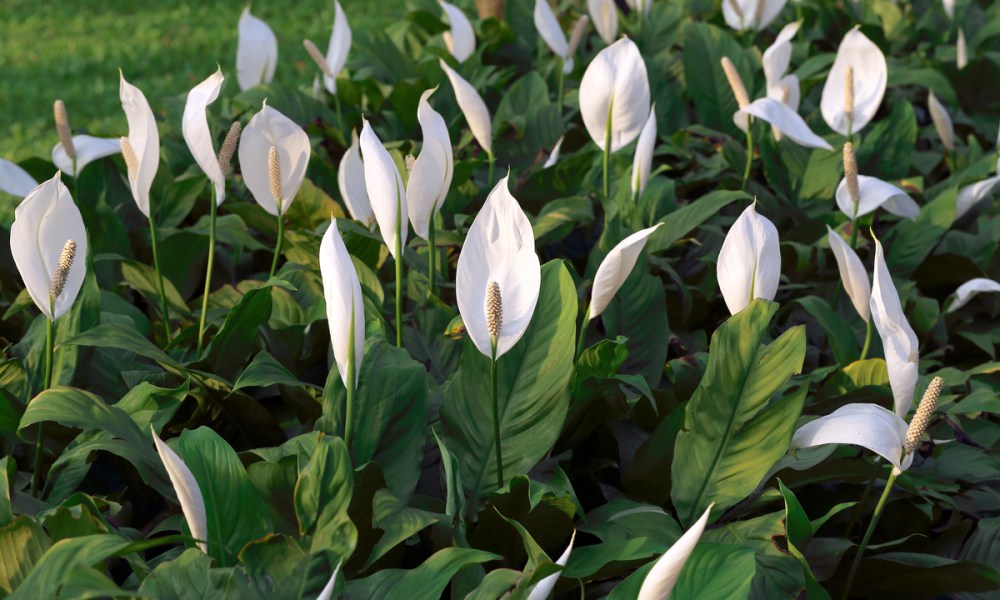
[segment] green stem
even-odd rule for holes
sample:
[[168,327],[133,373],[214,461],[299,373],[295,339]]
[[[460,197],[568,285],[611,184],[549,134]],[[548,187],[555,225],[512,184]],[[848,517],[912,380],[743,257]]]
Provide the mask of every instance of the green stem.
[[887,482],[884,490],[878,502],[868,527],[863,537],[853,561],[846,579],[841,597],[842,600],[846,600],[849,596],[852,584],[865,550],[876,527],[884,508],[897,476],[894,468]]
[[497,360],[496,353],[497,339],[495,336],[491,341],[491,368],[490,372],[491,386],[491,396],[493,412],[495,451],[495,457],[497,468],[497,489],[502,488],[504,483],[500,430],[498,398],[497,389],[497,375],[496,370]]
[[866,323],[866,335],[864,344],[861,353],[859,360],[865,360],[867,356],[870,346],[872,335],[872,320],[870,316]]
[[355,333],[355,325],[354,312],[355,308],[352,303],[350,318],[349,333],[347,377],[346,386],[347,393],[345,423],[345,443],[349,451],[352,437],[353,421],[353,408],[355,403],[356,389],[356,368],[355,345],[354,341]]
[[343,132],[343,123],[340,103],[339,100],[339,94],[334,94],[334,100],[336,113],[337,117],[338,131]]
[[586,331],[590,322],[590,308],[588,307],[584,314],[580,329],[576,353],[577,360],[581,356],[584,349]]
[[167,345],[172,341],[169,310],[163,281],[163,277],[158,258],[158,251],[154,219],[152,215],[152,209],[148,217],[151,237],[151,246],[155,271],[156,273],[164,323],[164,327]]
[[199,322],[197,349],[199,356],[203,347],[203,342],[206,320],[208,300],[211,287],[211,277],[213,268],[216,233],[217,201],[216,202],[217,194],[214,184],[212,186],[210,214],[209,241],[209,246],[204,291]]
[[745,168],[742,181],[742,188],[745,192],[748,185],[754,153],[754,148],[752,132],[752,121],[749,121],[746,133],[747,145],[747,156]]
[[428,258],[429,264],[428,273],[428,296],[433,296],[435,293],[435,260],[436,256],[435,233],[434,212],[432,208],[432,214],[428,231]]
[[873,472],[867,483],[859,500],[852,511],[850,518],[843,537],[849,538],[856,522],[861,515],[870,495],[876,481],[882,469],[882,463],[877,463]]
[[282,205],[282,200],[278,198],[277,203],[278,214],[277,217],[278,221],[277,240],[271,267],[270,269],[269,278],[274,276],[277,268],[279,257],[281,253],[284,235],[284,229]]
[[397,347],[403,347],[402,312],[403,270],[403,260],[400,234],[397,232],[395,244],[395,276],[396,280],[395,301],[396,331],[396,341]]
[[494,184],[495,157],[492,151],[487,151],[488,155],[488,191],[492,189]]
[[565,64],[565,59],[561,58],[557,62],[557,98],[556,96],[557,106],[561,121],[563,108],[564,83],[565,73],[564,74]]
[[[52,380],[54,356],[54,319],[47,319],[46,326],[46,334],[44,364],[44,389],[46,390],[52,387]],[[43,423],[39,422],[37,429],[37,437],[35,445],[34,467],[31,485],[31,493],[34,497],[39,490],[41,479],[41,458],[43,451]],[[50,298],[50,305],[53,309],[54,315],[54,299]]]

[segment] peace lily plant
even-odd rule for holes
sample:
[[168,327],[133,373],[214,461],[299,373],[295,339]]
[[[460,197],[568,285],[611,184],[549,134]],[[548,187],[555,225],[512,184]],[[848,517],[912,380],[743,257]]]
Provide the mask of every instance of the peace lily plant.
[[338,166],[338,184],[342,199],[349,214],[354,219],[369,227],[375,222],[375,217],[368,195],[365,179],[364,165],[362,160],[358,136],[355,130],[351,131],[351,143],[345,152]]
[[700,518],[656,561],[644,580],[639,592],[638,600],[668,600],[679,578],[683,568],[703,533],[714,505],[712,502]]
[[872,330],[871,310],[869,304],[871,297],[871,286],[868,274],[860,259],[852,247],[834,230],[827,225],[829,243],[837,264],[843,286],[853,306],[866,325],[866,336],[859,360],[864,360],[867,356],[871,340]]
[[325,89],[333,98],[338,121],[338,128],[343,130],[343,122],[340,103],[340,98],[337,92],[337,78],[345,66],[352,42],[352,32],[347,18],[338,0],[334,0],[334,19],[326,53],[324,56],[310,39],[304,40],[304,45],[310,55],[319,67],[322,74],[322,82]]
[[52,161],[60,171],[75,177],[92,161],[121,152],[118,138],[101,138],[88,135],[73,135],[69,122],[67,111],[63,100],[55,100],[53,107],[54,119],[59,141],[53,148],[51,155]]
[[278,49],[276,36],[269,26],[262,20],[250,14],[250,5],[243,10],[238,23],[238,40],[236,62],[237,80],[241,90],[246,90],[262,84],[268,84],[273,80],[278,60]]
[[720,289],[730,313],[734,315],[742,310],[755,298],[774,299],[780,278],[781,260],[777,230],[771,221],[756,212],[756,201],[746,208],[730,229],[722,245],[717,263],[717,276]]
[[838,49],[835,60],[823,88],[820,106],[823,117],[830,128],[850,139],[855,134],[859,133],[873,118],[881,105],[888,82],[888,69],[885,56],[875,44],[856,27],[845,35]]
[[545,43],[559,59],[559,64],[557,70],[557,84],[556,99],[561,114],[562,111],[564,80],[565,75],[573,70],[573,59],[566,36],[562,29],[556,16],[547,0],[535,0],[533,15],[534,23],[539,35]]
[[15,196],[22,198],[38,186],[38,182],[26,171],[18,165],[8,160],[0,159],[0,191]]
[[495,458],[497,467],[497,488],[502,488],[504,482],[496,367],[497,361],[522,338],[530,322],[539,298],[541,279],[540,263],[534,248],[534,237],[531,224],[508,188],[508,176],[501,179],[491,192],[469,230],[459,256],[456,273],[456,295],[459,310],[469,336],[479,351],[490,359],[491,400],[493,409]]

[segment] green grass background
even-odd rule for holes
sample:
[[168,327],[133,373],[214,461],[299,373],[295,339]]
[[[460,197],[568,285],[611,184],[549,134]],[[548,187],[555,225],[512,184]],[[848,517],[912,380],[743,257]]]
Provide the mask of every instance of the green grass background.
[[[182,95],[221,65],[227,79],[224,93],[236,94],[235,62],[238,19],[246,3],[235,0],[67,0],[59,3],[46,0],[2,0],[3,43],[0,65],[0,107],[0,157],[17,162],[34,155],[48,158],[57,138],[52,119],[52,102],[60,97],[66,104],[73,132],[115,137],[128,132],[118,95],[118,68],[122,69],[126,78],[144,92],[156,112],[166,97]],[[334,13],[332,0],[253,1],[252,13],[270,24],[279,42],[279,60],[274,83],[311,85],[316,69],[301,42],[308,37],[324,50],[329,39]],[[340,0],[354,32],[388,24],[402,15],[405,0]]]

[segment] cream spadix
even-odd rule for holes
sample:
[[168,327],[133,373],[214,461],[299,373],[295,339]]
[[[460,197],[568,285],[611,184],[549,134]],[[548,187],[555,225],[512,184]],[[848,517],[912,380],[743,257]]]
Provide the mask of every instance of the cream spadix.
[[470,83],[463,78],[443,60],[439,60],[440,64],[451,84],[458,104],[464,116],[474,137],[480,145],[487,153],[492,155],[492,131],[491,118],[485,103]]
[[918,375],[918,362],[919,354],[918,341],[903,312],[899,296],[887,267],[882,246],[878,239],[875,239],[876,252],[875,257],[874,282],[870,302],[872,318],[882,341],[890,385],[894,399],[895,413],[901,417],[905,416],[909,410]]
[[221,204],[225,198],[225,177],[213,144],[213,137],[209,128],[206,114],[207,106],[218,98],[224,79],[220,67],[216,72],[193,88],[188,95],[182,119],[182,130],[184,139],[196,162],[215,187],[217,204]]
[[406,219],[408,213],[406,193],[398,168],[390,155],[372,129],[368,121],[363,118],[363,127],[360,140],[368,196],[383,239],[394,259],[401,260],[402,256],[397,256],[397,239],[400,250],[405,247],[408,230]]
[[[11,254],[31,298],[42,313],[53,320],[65,314],[71,307],[77,297],[86,273],[87,236],[82,217],[67,188],[61,181],[61,174],[57,172],[53,178],[39,185],[28,193],[16,208],[10,232]],[[65,256],[68,245],[70,256]]]
[[246,90],[264,83],[270,83],[273,79],[278,57],[278,49],[276,36],[269,26],[262,20],[252,15],[248,5],[241,14],[238,24],[238,38],[236,62],[237,80],[241,90]]
[[836,260],[843,285],[855,309],[864,321],[868,321],[870,317],[869,301],[871,296],[871,287],[868,274],[856,253],[844,239],[828,225],[828,239]]
[[199,486],[191,471],[177,453],[163,442],[151,425],[151,432],[156,449],[165,467],[168,476],[173,486],[192,537],[198,540],[197,545],[201,551],[207,553],[207,545],[204,540],[208,540],[208,528],[205,503]]
[[[360,284],[355,267],[338,230],[336,218],[332,220],[321,242],[319,257],[328,322],[334,355],[342,381],[347,387],[349,377],[353,375],[355,386],[357,383],[364,350],[365,331],[364,308]],[[353,345],[353,374],[349,372],[349,359],[351,347]]]
[[508,189],[508,177],[503,177],[491,192],[470,228],[459,257],[456,275],[456,291],[458,306],[468,333],[478,350],[491,358],[490,320],[488,316],[488,288],[495,283],[502,299],[496,347],[496,359],[507,352],[523,335],[533,315],[540,291],[540,263],[534,248],[534,238],[530,222]]
[[129,174],[129,182],[133,197],[140,211],[148,217],[150,213],[150,190],[159,165],[159,137],[154,116],[146,97],[139,89],[126,81],[122,75],[120,79],[120,100],[128,121],[129,133],[127,137],[132,156],[125,156]]
[[417,114],[423,136],[422,147],[419,155],[415,160],[406,185],[406,203],[409,219],[417,236],[424,239],[428,239],[428,231],[435,214],[439,211],[449,190],[453,173],[453,160],[452,147],[446,122],[430,105],[428,99],[438,88],[433,88],[424,92],[419,100]]
[[756,213],[755,202],[746,208],[726,235],[717,261],[717,276],[720,289],[730,313],[735,314],[745,308],[753,298],[774,299],[780,278],[781,260],[777,230],[771,221]]
[[825,121],[831,129],[843,135],[860,132],[872,119],[880,106],[887,86],[888,70],[884,53],[856,27],[845,35],[840,45],[833,65],[824,85],[821,100],[821,111]]
[[670,596],[675,585],[687,560],[690,556],[704,531],[714,503],[711,503],[703,514],[656,562],[645,578],[639,592],[638,600],[667,600]]
[[645,64],[635,44],[629,38],[623,38],[610,46],[600,51],[588,66],[581,81],[579,94],[581,114],[588,133],[600,149],[605,150],[606,138],[610,138],[610,152],[616,152],[636,139],[647,120],[650,110],[650,90]]
[[[255,114],[241,134],[238,155],[244,181],[259,205],[270,214],[277,216],[279,212],[278,203],[280,199],[282,215],[293,201],[304,179],[311,151],[308,135],[298,124],[265,103],[259,112]],[[270,161],[268,157],[272,147],[276,150],[280,169],[277,187],[272,186],[272,178],[269,172]]]
[[634,233],[627,237],[613,248],[604,259],[597,270],[594,280],[591,297],[591,302],[588,316],[592,319],[601,314],[624,283],[634,267],[650,235],[654,233],[661,223],[654,226]]
[[352,140],[338,167],[338,186],[349,213],[351,217],[369,227],[375,222],[375,216],[371,207],[365,182],[364,165],[361,156],[358,136],[356,131],[352,130]]

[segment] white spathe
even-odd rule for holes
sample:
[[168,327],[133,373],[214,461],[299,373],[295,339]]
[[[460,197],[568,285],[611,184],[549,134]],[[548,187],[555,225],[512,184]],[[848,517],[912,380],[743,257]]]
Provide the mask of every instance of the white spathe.
[[448,50],[459,63],[465,62],[475,51],[475,36],[473,28],[469,20],[461,10],[456,6],[443,0],[438,1],[446,14],[450,25],[450,31],[444,33],[443,38]]
[[635,44],[629,38],[622,38],[610,46],[600,51],[588,66],[581,81],[579,94],[581,114],[588,133],[599,148],[605,151],[605,140],[610,126],[610,152],[616,152],[636,139],[647,120],[650,110],[650,90],[645,63]]
[[[275,109],[267,105],[265,101],[260,111],[254,115],[242,132],[238,149],[239,161],[244,181],[258,203],[268,213],[277,216],[279,212],[278,201],[282,202],[280,211],[283,215],[292,203],[304,179],[310,157],[311,149],[308,136],[299,125]],[[280,163],[281,189],[281,198],[274,198],[271,191],[268,156],[271,146],[276,147]]]
[[931,90],[928,95],[928,109],[932,119],[935,129],[945,148],[949,152],[955,150],[955,136],[953,123],[948,111]]
[[765,76],[767,97],[787,104],[792,110],[797,112],[800,100],[800,87],[798,78],[794,75],[787,75],[792,54],[791,40],[797,33],[802,23],[800,20],[786,25],[781,31],[772,45],[766,49],[762,57],[762,64]]
[[[825,121],[831,129],[843,135],[860,132],[872,119],[881,105],[888,82],[888,69],[884,54],[875,44],[855,27],[843,39],[838,49],[835,61],[825,82],[821,99],[821,111]],[[846,82],[846,73],[849,66],[853,69],[854,110],[849,114],[845,113]]]
[[590,318],[596,318],[604,311],[614,296],[624,283],[634,267],[649,237],[663,223],[657,223],[655,226],[641,230],[628,236],[611,250],[601,263],[595,275],[591,296],[591,303],[588,314]]
[[912,464],[913,454],[904,454],[904,444],[908,425],[899,415],[879,405],[868,403],[851,403],[841,407],[829,415],[814,420],[804,425],[795,432],[790,444],[792,450],[828,444],[848,444],[862,446],[880,455],[900,471],[904,471]]
[[128,177],[133,197],[140,211],[146,216],[150,216],[149,194],[159,163],[159,137],[154,115],[146,98],[140,90],[126,81],[120,73],[120,99],[127,118],[129,130],[128,140],[135,154],[137,165],[134,173],[130,172]]
[[205,503],[199,486],[191,471],[177,453],[161,440],[151,425],[151,432],[156,449],[177,495],[183,513],[193,538],[198,539],[197,546],[202,552],[207,553],[208,528]]
[[406,193],[400,173],[393,159],[371,127],[368,121],[363,118],[363,127],[360,140],[368,197],[383,239],[394,259],[403,260],[397,253],[397,240],[400,251],[405,248],[408,230],[406,217],[408,213]]
[[904,417],[909,411],[917,381],[919,352],[918,341],[903,312],[898,294],[887,267],[882,246],[878,239],[875,239],[876,250],[873,287],[870,302],[871,314],[883,345],[890,386],[893,392],[895,412],[899,417]]
[[[67,188],[61,181],[61,173],[57,172],[54,177],[32,189],[16,207],[10,233],[10,245],[12,257],[30,296],[41,312],[53,320],[65,314],[71,307],[77,297],[85,277],[88,246],[87,234],[81,214]],[[51,284],[63,249],[69,239],[75,241],[75,259],[72,263],[62,292],[54,299],[50,297]]]
[[573,63],[570,57],[568,43],[566,36],[560,25],[558,20],[547,0],[535,0],[533,15],[535,26],[540,36],[552,51],[552,52],[564,60],[564,72],[569,73],[572,69]]
[[659,558],[646,576],[640,589],[637,600],[668,600],[686,562],[690,556],[704,531],[714,503],[712,503],[698,520]]
[[[0,191],[9,194],[23,198],[25,196],[38,186],[38,182],[20,166],[10,161],[4,159],[0,159]],[[115,140],[116,146],[119,140]]]
[[560,156],[561,150],[561,146],[564,140],[565,134],[558,139],[556,143],[553,147],[551,151],[549,156],[543,165],[543,168],[549,168],[555,165],[558,161]]
[[801,117],[787,104],[769,97],[765,97],[756,100],[734,114],[734,123],[745,131],[748,120],[745,115],[749,115],[770,123],[791,140],[804,147],[831,150],[833,149],[831,145],[812,131]]
[[440,60],[440,65],[446,74],[452,86],[458,104],[464,115],[474,137],[480,145],[488,154],[492,155],[492,131],[491,118],[485,103],[473,87],[444,61]]
[[869,303],[871,295],[871,286],[868,274],[857,254],[839,234],[827,225],[828,233],[828,239],[836,261],[843,285],[855,309],[864,321],[868,322],[871,313]]
[[956,289],[954,301],[950,304],[946,312],[951,313],[966,305],[977,293],[1000,292],[1000,282],[986,278],[975,278],[963,284]]
[[456,276],[456,293],[458,306],[468,333],[477,348],[487,357],[491,357],[491,341],[487,319],[487,288],[492,281],[498,284],[502,301],[502,317],[496,352],[497,359],[508,351],[524,334],[532,318],[540,291],[540,263],[534,248],[533,230],[530,222],[508,189],[508,176],[501,179],[491,192],[469,230],[458,261]]
[[276,36],[269,26],[262,20],[252,15],[248,5],[241,14],[238,24],[238,38],[236,64],[237,80],[241,90],[246,90],[264,83],[269,83],[273,80],[278,58],[278,49]]
[[338,186],[349,213],[352,218],[363,223],[366,227],[370,227],[375,219],[368,196],[365,180],[364,166],[361,156],[358,136],[355,130],[351,131],[352,140],[338,167]]
[[420,238],[427,239],[430,225],[448,193],[453,175],[453,152],[447,125],[442,116],[433,109],[427,100],[437,89],[436,87],[425,91],[418,102],[417,116],[422,130],[423,143],[420,153],[414,162],[406,187],[406,201],[409,218],[415,233]]
[[[533,587],[526,600],[547,600],[552,592],[559,577],[559,573],[555,573],[544,578]],[[575,539],[576,532],[575,528],[569,542],[565,550],[555,562],[555,564],[561,567],[565,567],[572,550]]]
[[740,312],[755,298],[774,299],[780,278],[781,260],[777,230],[771,221],[756,212],[754,202],[746,208],[727,233],[720,252],[717,264],[717,279],[726,304],[732,315]]
[[336,76],[343,70],[352,42],[352,33],[346,15],[338,1],[334,0],[335,16],[326,56],[326,60],[333,77],[324,74],[323,81],[325,89],[332,95],[336,95],[337,91],[336,82]]
[[184,139],[196,162],[215,187],[217,204],[221,204],[225,199],[225,180],[213,142],[213,138],[208,125],[206,110],[208,105],[212,103],[218,98],[224,78],[220,67],[216,72],[193,88],[188,95],[182,119],[182,131]]
[[846,178],[842,179],[836,191],[836,202],[841,211],[850,218],[860,217],[874,211],[880,207],[891,213],[901,217],[914,219],[919,215],[920,209],[916,202],[903,190],[891,184],[876,178],[858,174],[859,192],[860,199],[855,213],[855,206],[849,191]]
[[615,42],[618,35],[618,10],[614,0],[587,0],[587,5],[589,14],[599,35],[606,44],[610,45]]
[[353,378],[356,387],[360,372],[364,349],[365,332],[364,307],[360,283],[355,267],[338,230],[336,218],[332,220],[322,239],[319,255],[319,260],[328,322],[333,350],[341,380],[346,388],[350,375],[349,368],[349,354],[352,344],[354,348]]
[[59,141],[53,148],[51,154],[52,161],[60,171],[75,177],[83,170],[85,166],[95,160],[116,154],[121,152],[120,138],[103,138],[86,135],[74,135],[72,139],[76,155],[75,172],[73,161],[68,155]]
[[639,135],[635,150],[631,176],[631,188],[633,197],[639,197],[644,192],[650,176],[657,135],[657,126],[654,103],[650,109],[649,116]]

